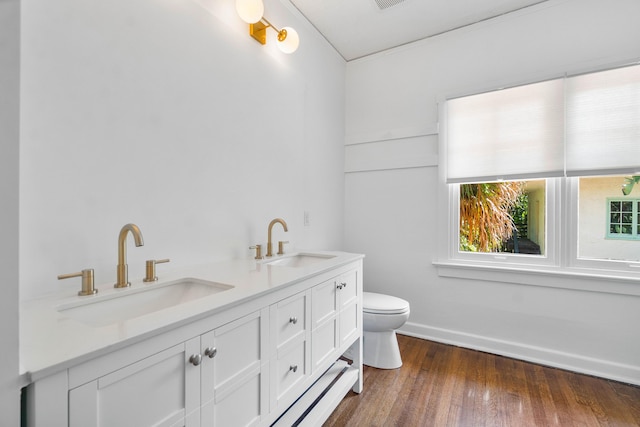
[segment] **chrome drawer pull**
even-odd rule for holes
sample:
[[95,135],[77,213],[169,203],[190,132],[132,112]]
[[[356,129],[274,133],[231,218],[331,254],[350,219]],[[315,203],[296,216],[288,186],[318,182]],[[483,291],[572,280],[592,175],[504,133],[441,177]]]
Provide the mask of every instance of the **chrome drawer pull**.
[[291,365],[289,369],[291,371],[295,373],[296,371],[297,373],[298,366],[296,365]]
[[298,319],[296,318],[298,317],[290,317],[289,322],[293,324],[297,324]]
[[204,354],[210,358],[214,358],[217,353],[217,349],[214,347],[208,347],[207,349],[206,347]]

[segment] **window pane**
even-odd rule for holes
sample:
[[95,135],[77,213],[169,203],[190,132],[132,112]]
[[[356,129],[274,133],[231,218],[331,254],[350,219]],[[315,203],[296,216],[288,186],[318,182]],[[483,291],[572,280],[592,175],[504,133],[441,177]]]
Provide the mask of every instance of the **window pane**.
[[578,220],[578,257],[584,259],[630,261],[640,261],[640,184],[627,189],[626,195],[621,190],[622,186],[629,181],[626,175],[600,177],[584,177],[579,179]]
[[514,181],[464,184],[460,184],[460,205],[459,248],[460,252],[494,252],[544,255],[546,236],[546,184],[545,180],[535,180],[531,181]]

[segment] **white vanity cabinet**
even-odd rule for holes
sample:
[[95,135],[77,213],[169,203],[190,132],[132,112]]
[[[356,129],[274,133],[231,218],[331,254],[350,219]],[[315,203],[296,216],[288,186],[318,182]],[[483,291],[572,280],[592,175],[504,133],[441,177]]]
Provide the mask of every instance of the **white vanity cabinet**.
[[[138,427],[155,426],[168,427],[293,425],[304,416],[308,425],[321,424],[350,388],[359,393],[362,388],[361,335],[362,257],[286,282],[282,285],[247,296],[246,292],[236,301],[180,322],[155,334],[149,334],[140,339],[125,341],[83,357],[33,381],[27,389],[27,427]],[[350,346],[354,348],[352,365],[337,361]],[[273,275],[289,273],[270,266],[259,272]]]

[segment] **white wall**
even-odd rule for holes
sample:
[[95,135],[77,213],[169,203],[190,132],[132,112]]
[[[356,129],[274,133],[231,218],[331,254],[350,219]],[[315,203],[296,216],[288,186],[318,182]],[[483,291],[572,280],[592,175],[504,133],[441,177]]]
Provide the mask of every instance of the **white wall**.
[[19,425],[20,413],[20,392],[18,376],[19,368],[18,339],[18,295],[19,291],[18,278],[18,231],[19,217],[18,202],[19,190],[18,183],[19,127],[19,82],[20,58],[19,54],[20,32],[20,0],[2,0],[0,5],[0,198],[2,205],[0,212],[0,272],[2,280],[2,296],[0,300],[0,383],[0,424],[10,426]]
[[[23,5],[20,224],[20,290],[23,300],[61,289],[72,294],[79,288],[79,280],[56,281],[56,275],[94,267],[97,284],[115,283],[118,231],[128,221],[139,225],[145,239],[145,247],[135,248],[129,238],[128,262],[130,279],[142,278],[146,259],[171,257],[171,263],[158,268],[158,274],[182,266],[213,260],[252,256],[248,246],[266,242],[268,221],[279,216],[288,222],[289,234],[274,228],[274,240],[290,240],[289,248],[341,249],[344,189],[343,158],[345,62],[287,1],[267,0],[265,16],[276,25],[296,27],[301,39],[299,51],[287,56],[276,49],[274,30],[264,47],[248,36],[248,26],[237,17],[232,0],[112,0],[98,3],[81,0],[25,0]],[[303,212],[310,212],[311,226],[303,227]]]
[[[595,0],[552,0],[534,7],[349,63],[347,67],[345,250],[366,253],[364,290],[388,293],[407,299],[411,304],[411,317],[404,329],[405,333],[628,381],[640,384],[640,343],[634,339],[640,319],[640,298],[634,296],[566,289],[583,286],[584,280],[542,277],[531,279],[553,287],[533,286],[484,280],[440,277],[432,262],[438,258],[438,233],[448,226],[438,220],[440,207],[437,155],[438,102],[448,97],[547,78],[640,58],[640,28],[635,20],[640,14],[640,2],[629,0],[606,2]],[[381,146],[386,154],[380,158]]]

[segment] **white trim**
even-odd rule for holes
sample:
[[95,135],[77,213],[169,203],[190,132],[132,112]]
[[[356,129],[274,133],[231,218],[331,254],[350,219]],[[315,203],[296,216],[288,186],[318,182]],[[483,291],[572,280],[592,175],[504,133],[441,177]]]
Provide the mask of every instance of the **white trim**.
[[345,173],[414,168],[419,167],[430,167],[438,165],[438,157],[436,135],[405,138],[395,140],[379,141],[345,146],[344,167]]
[[438,135],[439,131],[439,123],[433,123],[400,128],[367,132],[361,132],[354,134],[345,135],[345,146],[369,143],[423,136]]
[[507,266],[495,263],[491,265],[476,263],[449,261],[436,261],[432,263],[437,267],[439,277],[448,277],[523,285],[612,294],[635,296],[640,296],[640,277],[632,274],[627,275],[614,272],[607,272],[576,268],[572,269],[553,267],[545,268],[522,265]]
[[407,322],[397,333],[428,340],[495,354],[539,364],[636,385],[640,385],[640,366],[623,364],[608,360],[588,357],[573,353],[567,353],[543,347],[528,345],[523,343],[505,340],[426,325],[411,322]]

